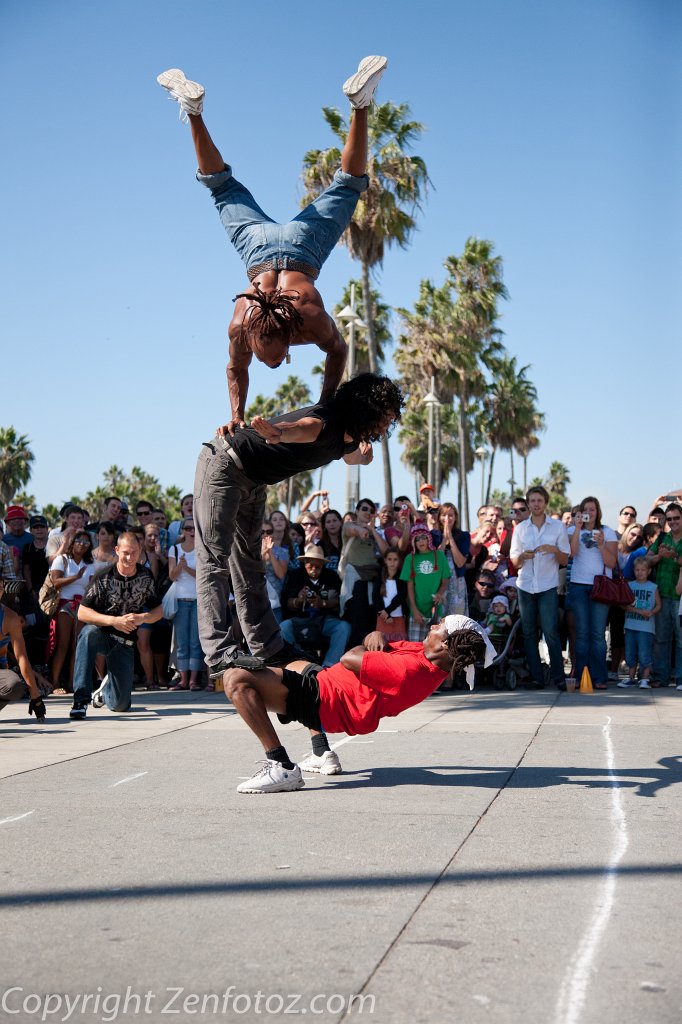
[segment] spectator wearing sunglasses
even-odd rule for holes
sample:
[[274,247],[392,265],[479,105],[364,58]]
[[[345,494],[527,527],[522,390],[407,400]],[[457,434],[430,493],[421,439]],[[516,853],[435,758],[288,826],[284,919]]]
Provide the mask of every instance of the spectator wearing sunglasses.
[[194,519],[185,518],[178,544],[169,549],[168,570],[170,579],[176,584],[175,591],[178,603],[178,608],[174,621],[177,650],[176,665],[181,677],[179,682],[172,690],[203,690],[199,678],[204,666],[204,658],[199,638],[197,604],[195,534]]
[[647,558],[650,566],[656,566],[656,580],[662,605],[656,619],[656,628],[651,686],[667,686],[670,678],[672,649],[674,644],[675,654],[675,682],[678,689],[682,689],[682,629],[680,623],[680,602],[677,589],[682,563],[682,506],[672,501],[665,510],[665,522],[668,532],[662,532],[652,545]]
[[494,573],[486,569],[482,569],[475,580],[473,591],[469,596],[469,616],[480,623],[484,623],[489,610],[492,598],[497,590],[497,583]]
[[633,505],[626,505],[620,510],[616,532],[619,541],[627,529],[636,523],[637,517],[637,512]]

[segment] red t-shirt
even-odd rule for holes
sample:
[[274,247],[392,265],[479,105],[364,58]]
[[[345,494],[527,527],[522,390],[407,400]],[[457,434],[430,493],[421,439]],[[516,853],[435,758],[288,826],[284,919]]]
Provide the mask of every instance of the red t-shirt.
[[320,694],[320,719],[325,732],[344,732],[350,735],[366,734],[375,731],[382,717],[395,716],[404,710],[419,703],[432,693],[446,677],[448,673],[427,660],[421,642],[395,642],[387,652],[367,652],[363,655],[360,678],[340,664],[323,669],[317,676]]

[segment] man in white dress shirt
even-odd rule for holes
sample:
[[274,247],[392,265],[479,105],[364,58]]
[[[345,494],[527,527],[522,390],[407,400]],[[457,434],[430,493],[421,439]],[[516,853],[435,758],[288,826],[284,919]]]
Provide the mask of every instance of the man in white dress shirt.
[[515,526],[509,556],[518,570],[517,585],[518,598],[527,659],[532,679],[531,686],[539,689],[545,686],[539,653],[537,628],[538,618],[549,651],[551,680],[560,689],[565,689],[563,662],[559,633],[559,610],[558,597],[559,567],[567,565],[570,549],[566,528],[561,521],[550,518],[544,512],[550,496],[543,486],[532,486],[526,497],[531,516]]

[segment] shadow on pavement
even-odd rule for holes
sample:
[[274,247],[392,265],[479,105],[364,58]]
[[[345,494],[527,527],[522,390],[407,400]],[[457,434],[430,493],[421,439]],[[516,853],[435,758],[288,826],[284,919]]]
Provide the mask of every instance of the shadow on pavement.
[[[602,876],[609,869],[607,865],[596,864],[580,866],[552,866],[523,869],[507,869],[500,867],[471,871],[460,871],[451,867],[447,874],[431,873],[360,876],[354,875],[344,876],[285,878],[272,877],[242,881],[226,881],[186,883],[162,885],[135,885],[118,888],[86,888],[66,890],[44,890],[33,892],[0,894],[0,907],[18,907],[45,904],[66,904],[104,901],[115,902],[145,898],[167,899],[208,896],[258,894],[269,896],[277,892],[358,890],[394,889],[405,887],[442,885],[461,886],[465,884],[539,881],[558,878],[573,879]],[[650,863],[618,867],[617,874],[622,877],[645,878],[682,874],[682,863]]]

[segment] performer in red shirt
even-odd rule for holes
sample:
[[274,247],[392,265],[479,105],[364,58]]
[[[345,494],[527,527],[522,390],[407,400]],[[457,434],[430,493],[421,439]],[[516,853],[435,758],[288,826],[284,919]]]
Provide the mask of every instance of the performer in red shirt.
[[[225,673],[225,692],[241,716],[263,745],[266,757],[262,767],[252,778],[239,785],[238,791],[244,793],[276,792],[299,789],[305,784],[300,770],[332,774],[339,772],[338,761],[333,762],[325,731],[358,735],[375,731],[382,717],[398,715],[402,711],[417,704],[433,693],[449,674],[466,670],[470,689],[473,685],[473,665],[477,660],[488,664],[496,654],[482,627],[467,616],[451,615],[432,627],[423,642],[388,642],[384,634],[378,631],[369,634],[361,645],[345,653],[338,664],[324,669],[304,661],[294,661],[284,668],[272,668],[254,672],[236,668]],[[268,717],[267,711],[275,712],[283,724],[296,720],[312,731],[313,752],[298,766],[291,761]]]

